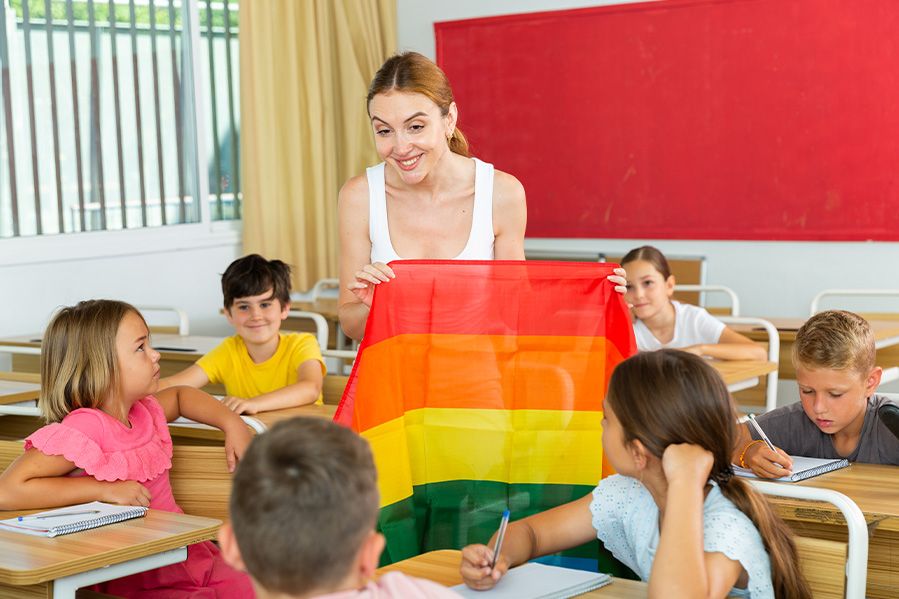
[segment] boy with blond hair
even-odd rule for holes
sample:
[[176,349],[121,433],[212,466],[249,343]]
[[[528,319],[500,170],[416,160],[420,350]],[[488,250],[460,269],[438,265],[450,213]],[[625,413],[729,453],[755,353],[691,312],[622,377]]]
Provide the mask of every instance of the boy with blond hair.
[[385,541],[375,528],[379,507],[376,470],[368,443],[351,430],[324,419],[296,418],[278,424],[253,440],[240,463],[234,476],[230,507],[231,521],[220,528],[219,540],[223,556],[232,567],[250,573],[258,598],[385,599],[459,598],[457,594],[434,582],[409,577],[399,572],[390,572],[372,581]]
[[316,338],[308,333],[281,333],[280,328],[290,311],[290,266],[279,260],[268,260],[256,253],[237,259],[229,265],[222,277],[225,314],[236,333],[186,369],[160,381],[160,389],[178,385],[200,388],[208,384],[224,384],[226,393],[223,403],[237,414],[249,414],[322,402],[321,390],[326,369]]
[[874,393],[882,377],[882,368],[876,366],[874,336],[866,320],[854,313],[840,310],[830,310],[813,315],[799,330],[791,352],[801,401],[760,415],[756,420],[779,451],[774,452],[760,439],[760,435],[746,424],[741,426],[741,436],[734,454],[734,463],[751,469],[759,477],[774,478],[789,475],[792,463],[788,455],[833,459],[845,458],[852,462],[899,465],[899,441],[878,417],[878,409],[890,400]]

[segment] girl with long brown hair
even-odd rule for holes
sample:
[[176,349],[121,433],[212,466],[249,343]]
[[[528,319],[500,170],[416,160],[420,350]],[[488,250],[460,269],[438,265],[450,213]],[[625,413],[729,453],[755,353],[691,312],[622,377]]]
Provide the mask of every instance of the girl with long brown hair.
[[533,558],[574,547],[598,537],[613,554],[649,583],[650,597],[721,597],[732,595],[756,598],[806,598],[812,595],[801,573],[790,531],[765,500],[745,480],[733,476],[730,456],[736,440],[736,411],[722,379],[702,358],[678,350],[664,350],[638,354],[619,364],[613,374],[604,408],[603,451],[619,474],[604,478],[592,493],[579,500],[510,524],[496,567],[491,570],[492,550],[484,545],[470,545],[463,550],[461,572],[469,587],[488,589],[511,567]]

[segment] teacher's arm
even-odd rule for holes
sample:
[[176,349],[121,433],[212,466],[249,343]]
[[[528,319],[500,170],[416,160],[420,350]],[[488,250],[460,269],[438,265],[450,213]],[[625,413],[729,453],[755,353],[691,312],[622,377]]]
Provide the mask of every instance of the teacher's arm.
[[[370,280],[378,275],[365,272],[366,267],[370,267],[371,243],[369,233],[368,185],[364,174],[349,179],[340,190],[338,198],[338,216],[340,251],[339,290],[338,315],[343,332],[352,339],[360,340],[364,332],[369,310],[374,283]],[[358,277],[361,272],[363,278]]]
[[493,207],[494,239],[494,257],[498,260],[525,260],[524,240],[527,218],[526,198],[523,186],[514,176],[500,171],[496,171],[494,181]]

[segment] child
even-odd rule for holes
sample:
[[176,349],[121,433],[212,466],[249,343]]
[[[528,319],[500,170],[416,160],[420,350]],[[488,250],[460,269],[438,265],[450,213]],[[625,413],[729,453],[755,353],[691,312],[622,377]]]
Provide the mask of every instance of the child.
[[671,273],[666,258],[658,249],[650,246],[642,246],[627,253],[621,261],[627,273],[627,290],[625,298],[633,307],[635,337],[639,351],[651,351],[663,348],[674,348],[701,356],[727,360],[767,360],[767,354],[763,348],[730,328],[701,308],[671,300],[674,291],[675,279]]
[[789,474],[792,463],[788,455],[833,459],[846,458],[852,462],[899,465],[899,441],[878,417],[878,408],[890,400],[873,394],[880,383],[882,369],[875,365],[875,342],[870,326],[862,317],[848,311],[832,310],[815,314],[798,331],[792,354],[801,401],[774,410],[758,417],[758,423],[779,451],[771,451],[759,438],[758,434],[745,425],[740,426],[740,438],[733,457],[735,463],[752,469],[759,477],[772,478]]
[[384,537],[375,531],[379,502],[374,463],[367,442],[348,429],[322,419],[296,418],[278,424],[254,440],[236,472],[230,504],[231,522],[220,529],[219,540],[225,559],[236,568],[246,570],[252,576],[258,597],[325,597],[332,599],[459,597],[436,583],[408,577],[398,572],[385,574],[376,582],[370,582],[384,545]]
[[649,596],[723,597],[731,593],[756,599],[772,597],[804,598],[812,596],[799,570],[796,551],[788,528],[747,481],[734,476],[729,458],[736,434],[736,411],[721,377],[703,359],[674,349],[640,353],[619,364],[612,375],[604,409],[602,441],[604,454],[619,474],[603,479],[592,493],[583,498],[510,524],[495,569],[489,569],[492,550],[483,544],[463,548],[461,572],[466,583],[477,590],[491,587],[512,567],[539,556],[578,546],[597,536],[614,555],[649,583]]
[[[126,303],[107,300],[89,300],[60,310],[47,328],[42,342],[40,411],[48,424],[25,439],[25,451],[0,477],[0,510],[60,507],[96,500],[125,505],[140,505],[171,512],[181,512],[172,495],[168,472],[171,466],[172,443],[166,423],[182,416],[223,429],[229,468],[242,457],[252,435],[240,418],[206,393],[188,388],[173,388],[157,393],[160,354],[150,347],[148,327],[137,310]],[[253,596],[249,578],[226,565],[213,544],[206,542],[189,546],[187,561],[114,580],[101,585],[102,592],[131,597],[234,597]]]
[[280,334],[281,322],[287,318],[290,308],[290,266],[279,260],[267,260],[256,253],[234,261],[222,276],[225,314],[237,333],[181,372],[160,381],[160,388],[183,385],[200,388],[209,383],[224,383],[226,392],[223,403],[238,414],[249,414],[322,402],[321,389],[326,368],[315,337],[307,333]]

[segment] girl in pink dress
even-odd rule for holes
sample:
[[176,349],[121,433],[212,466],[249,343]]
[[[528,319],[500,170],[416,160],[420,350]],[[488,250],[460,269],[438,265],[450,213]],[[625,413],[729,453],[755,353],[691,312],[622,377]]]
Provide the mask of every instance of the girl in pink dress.
[[[231,471],[251,440],[249,429],[237,415],[203,391],[179,386],[156,393],[159,377],[159,353],[150,347],[148,327],[139,312],[129,304],[107,300],[90,300],[59,310],[44,334],[41,358],[42,386],[39,407],[48,424],[25,439],[25,452],[0,477],[0,510],[58,507],[97,500],[124,505],[140,505],[171,512],[182,512],[173,498],[168,472],[171,467],[172,443],[166,423],[182,415],[219,428],[225,433],[225,452]],[[119,596],[147,598],[198,598],[253,597],[250,579],[224,563],[215,544],[206,542],[189,546],[187,561],[103,583],[97,590]]]

